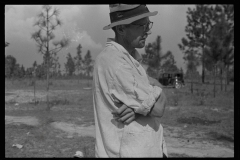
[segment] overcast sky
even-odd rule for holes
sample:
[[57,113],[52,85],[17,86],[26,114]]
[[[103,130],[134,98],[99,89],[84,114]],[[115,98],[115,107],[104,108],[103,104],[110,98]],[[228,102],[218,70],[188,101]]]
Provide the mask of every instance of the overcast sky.
[[[70,37],[71,43],[69,47],[63,49],[58,53],[62,67],[61,68],[63,69],[66,62],[66,57],[67,53],[71,53],[72,57],[76,55],[76,48],[80,42],[82,46],[82,55],[84,56],[89,49],[94,60],[98,54],[99,54],[105,45],[107,38],[114,37],[114,32],[111,30],[103,30],[102,28],[110,23],[109,12],[109,5],[50,5],[61,10],[59,17],[64,24],[54,32],[56,36],[55,40],[59,40],[64,36]],[[31,33],[39,29],[33,26],[37,16],[41,11],[43,5],[5,5],[5,41],[11,44],[5,48],[5,55],[13,55],[21,66],[22,63],[26,67],[30,67],[36,59],[38,63],[42,63],[42,55],[37,52],[36,42],[31,37]],[[150,19],[154,24],[152,30],[152,34],[147,38],[146,44],[155,41],[157,35],[161,35],[162,41],[161,45],[163,54],[170,50],[172,52],[176,61],[178,67],[182,67],[185,72],[185,66],[182,52],[178,49],[178,44],[181,43],[181,39],[186,36],[185,27],[187,25],[186,12],[188,7],[193,8],[195,5],[147,5],[150,11],[158,11],[158,15],[150,17]],[[144,49],[139,49],[139,53],[144,53]]]

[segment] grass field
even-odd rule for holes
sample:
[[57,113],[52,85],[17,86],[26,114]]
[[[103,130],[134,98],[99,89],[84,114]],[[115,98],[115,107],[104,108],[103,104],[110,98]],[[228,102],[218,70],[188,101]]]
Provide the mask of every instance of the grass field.
[[[94,137],[88,136],[79,136],[79,134],[73,132],[70,134],[61,130],[53,128],[52,125],[55,122],[63,122],[80,126],[89,126],[94,125],[92,98],[92,90],[86,89],[87,85],[87,80],[82,80],[78,82],[77,80],[55,80],[50,87],[50,99],[52,106],[50,111],[46,111],[45,92],[45,81],[37,81],[36,88],[36,95],[39,101],[37,105],[32,104],[33,94],[33,86],[29,86],[29,80],[15,81],[13,82],[5,80],[5,116],[27,116],[36,117],[39,121],[39,125],[28,125],[20,123],[11,123],[5,124],[5,157],[72,157],[78,151],[82,151],[85,157],[94,157],[94,147],[95,141]],[[168,128],[170,134],[172,128],[181,128],[178,135],[183,138],[198,139],[201,141],[210,141],[219,145],[222,145],[232,149],[234,148],[234,89],[233,84],[230,84],[227,91],[221,91],[219,84],[217,87],[217,93],[215,98],[213,98],[213,85],[209,84],[194,84],[194,93],[190,94],[190,85],[186,82],[186,86],[178,90],[173,88],[163,88],[169,101],[164,116],[160,119],[164,128]],[[183,157],[187,155],[182,155],[171,153],[168,157]],[[13,144],[20,144],[24,146],[20,149],[13,147]]]

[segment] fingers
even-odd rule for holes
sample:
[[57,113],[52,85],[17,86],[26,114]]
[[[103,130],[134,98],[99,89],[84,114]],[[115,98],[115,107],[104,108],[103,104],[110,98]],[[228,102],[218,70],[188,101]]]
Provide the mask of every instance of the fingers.
[[114,111],[112,111],[113,116],[115,120],[119,121],[125,124],[129,124],[130,123],[134,120],[135,120],[136,117],[134,112],[133,109],[128,107],[127,107],[124,103],[121,107]]
[[113,114],[118,114],[119,115],[128,108],[124,103],[121,107],[116,110],[111,113]]
[[130,124],[132,121],[136,119],[136,118],[137,117],[133,116],[129,118],[123,123],[128,124]]
[[126,108],[120,115],[120,117],[122,117],[128,113],[130,113],[134,111],[130,108]]
[[120,121],[124,123],[128,122],[132,122],[130,121],[135,119],[135,113],[134,112],[130,112],[128,113],[122,117],[118,119]]

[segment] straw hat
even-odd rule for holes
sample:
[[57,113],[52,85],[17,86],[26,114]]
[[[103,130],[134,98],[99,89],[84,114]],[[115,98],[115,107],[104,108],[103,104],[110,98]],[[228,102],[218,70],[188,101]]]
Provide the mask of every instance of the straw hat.
[[111,24],[108,25],[103,28],[103,30],[106,30],[118,25],[127,24],[129,24],[137,20],[150,16],[154,16],[158,13],[157,11],[151,12],[150,12],[145,4],[111,4],[109,5],[110,11],[110,18]]

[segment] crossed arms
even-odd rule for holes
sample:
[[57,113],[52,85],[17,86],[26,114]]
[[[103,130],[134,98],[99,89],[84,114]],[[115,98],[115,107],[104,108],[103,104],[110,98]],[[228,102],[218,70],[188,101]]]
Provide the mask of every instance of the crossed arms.
[[[133,109],[129,107],[124,104],[121,107],[115,111],[112,112],[114,116],[115,116],[117,120],[122,122],[126,124],[128,124],[132,122],[134,120],[139,116],[144,116],[137,113],[135,113]],[[161,118],[163,116],[166,104],[166,98],[165,94],[162,89],[162,91],[160,95],[153,106],[148,114],[149,116]],[[156,79],[149,77],[148,76],[150,84],[153,86],[157,86],[162,88],[162,86]]]

